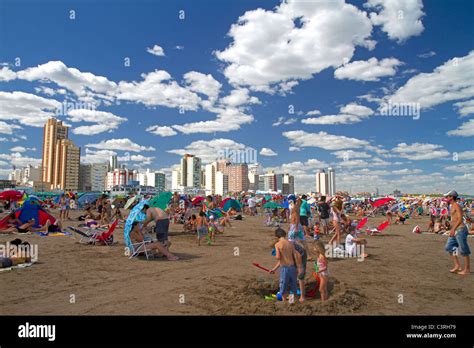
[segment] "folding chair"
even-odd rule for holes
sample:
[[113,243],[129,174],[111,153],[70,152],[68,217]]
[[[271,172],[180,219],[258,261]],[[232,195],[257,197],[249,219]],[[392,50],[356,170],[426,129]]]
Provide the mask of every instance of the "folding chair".
[[128,247],[129,247],[130,253],[129,259],[131,259],[140,255],[140,254],[144,254],[147,260],[150,258],[151,254],[150,255],[150,250],[147,249],[147,244],[151,243],[153,241],[151,240],[144,240],[144,241],[137,243],[130,243]]
[[84,231],[73,227],[69,227],[72,231],[80,235],[81,235],[80,244],[87,238],[87,244],[97,245],[95,244],[100,243],[107,245],[107,246],[111,245],[110,238],[113,234],[118,224],[118,219],[116,219],[110,226],[108,229],[89,229],[88,231]]
[[375,234],[381,233],[384,229],[388,227],[390,223],[389,221],[386,221],[382,223],[376,228],[369,229],[369,227],[366,231],[366,233],[371,235],[372,236]]

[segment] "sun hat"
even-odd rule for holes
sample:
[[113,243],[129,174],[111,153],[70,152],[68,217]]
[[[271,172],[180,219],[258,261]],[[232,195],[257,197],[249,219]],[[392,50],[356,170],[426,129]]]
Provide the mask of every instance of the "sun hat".
[[444,197],[458,197],[458,193],[454,190],[450,190],[450,191],[444,194]]

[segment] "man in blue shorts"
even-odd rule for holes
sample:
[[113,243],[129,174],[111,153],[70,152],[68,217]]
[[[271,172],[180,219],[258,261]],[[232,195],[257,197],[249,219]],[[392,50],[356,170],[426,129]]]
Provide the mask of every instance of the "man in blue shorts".
[[[452,257],[454,264],[454,268],[451,269],[450,272],[462,275],[466,275],[470,274],[470,260],[469,256],[471,252],[467,241],[468,229],[466,225],[464,224],[462,210],[457,201],[458,195],[456,191],[452,190],[444,195],[447,199],[450,205],[451,223],[451,228],[448,240],[446,244],[445,249]],[[464,269],[461,268],[461,265],[457,254],[460,254],[464,260]]]

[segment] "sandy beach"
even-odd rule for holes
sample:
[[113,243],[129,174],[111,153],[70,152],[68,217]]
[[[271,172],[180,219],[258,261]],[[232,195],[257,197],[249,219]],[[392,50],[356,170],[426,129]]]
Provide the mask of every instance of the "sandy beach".
[[[247,217],[242,221],[235,221],[232,228],[227,228],[212,246],[205,245],[198,247],[194,235],[182,232],[182,225],[170,224],[171,250],[182,259],[172,263],[163,258],[154,260],[138,259],[129,260],[124,254],[123,229],[120,225],[115,234],[117,244],[109,247],[81,245],[77,236],[41,237],[35,234],[17,235],[0,235],[0,242],[4,243],[17,237],[38,245],[39,254],[38,262],[30,267],[0,273],[0,315],[7,315],[273,315],[469,315],[474,307],[474,295],[472,277],[448,273],[452,263],[444,250],[446,236],[410,233],[415,225],[426,226],[427,218],[411,219],[407,225],[392,225],[378,236],[368,236],[367,251],[371,256],[360,263],[356,258],[329,259],[330,281],[328,303],[322,303],[318,296],[301,304],[290,304],[263,300],[265,296],[278,291],[278,274],[270,275],[253,266],[252,261],[271,268],[275,262],[269,246],[273,239],[273,228],[263,226],[263,216]],[[308,264],[306,289],[314,287],[311,275],[312,262]],[[376,226],[384,218],[378,217],[369,219],[369,226]],[[77,225],[79,221],[71,221],[70,225]],[[78,211],[70,216],[76,218]]]

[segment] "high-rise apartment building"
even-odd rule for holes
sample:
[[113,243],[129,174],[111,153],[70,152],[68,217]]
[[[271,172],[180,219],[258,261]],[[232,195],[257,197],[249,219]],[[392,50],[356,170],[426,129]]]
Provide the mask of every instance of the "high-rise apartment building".
[[237,192],[246,191],[249,189],[248,166],[246,163],[241,164],[231,164],[226,167],[225,172],[228,176],[228,190],[231,192]]
[[59,189],[67,191],[77,191],[79,188],[79,179],[80,157],[80,148],[75,145],[72,140],[66,139],[61,139],[56,142],[56,147],[54,155],[53,175],[52,188],[55,189]]
[[43,147],[42,164],[42,171],[41,180],[45,183],[45,187],[56,188],[54,184],[60,181],[56,176],[58,172],[58,168],[55,167],[56,163],[60,163],[56,160],[57,155],[58,143],[63,140],[68,138],[68,127],[63,125],[62,121],[53,118],[48,120],[44,127]]
[[228,175],[227,175],[220,171],[216,171],[215,184],[215,194],[221,195],[225,195],[229,190],[228,189],[228,183],[229,183],[228,179]]
[[325,172],[324,170],[319,170],[316,174],[316,191],[322,195],[327,195],[329,194],[328,185],[329,187],[328,180],[328,176]]
[[328,192],[330,196],[334,196],[336,192],[336,185],[335,170],[332,168],[328,168]]
[[217,164],[218,163],[215,162],[208,164],[205,167],[205,190],[206,194],[215,194],[216,186],[216,180]]
[[282,194],[291,194],[295,193],[294,190],[294,177],[288,174],[283,174],[282,187]]

